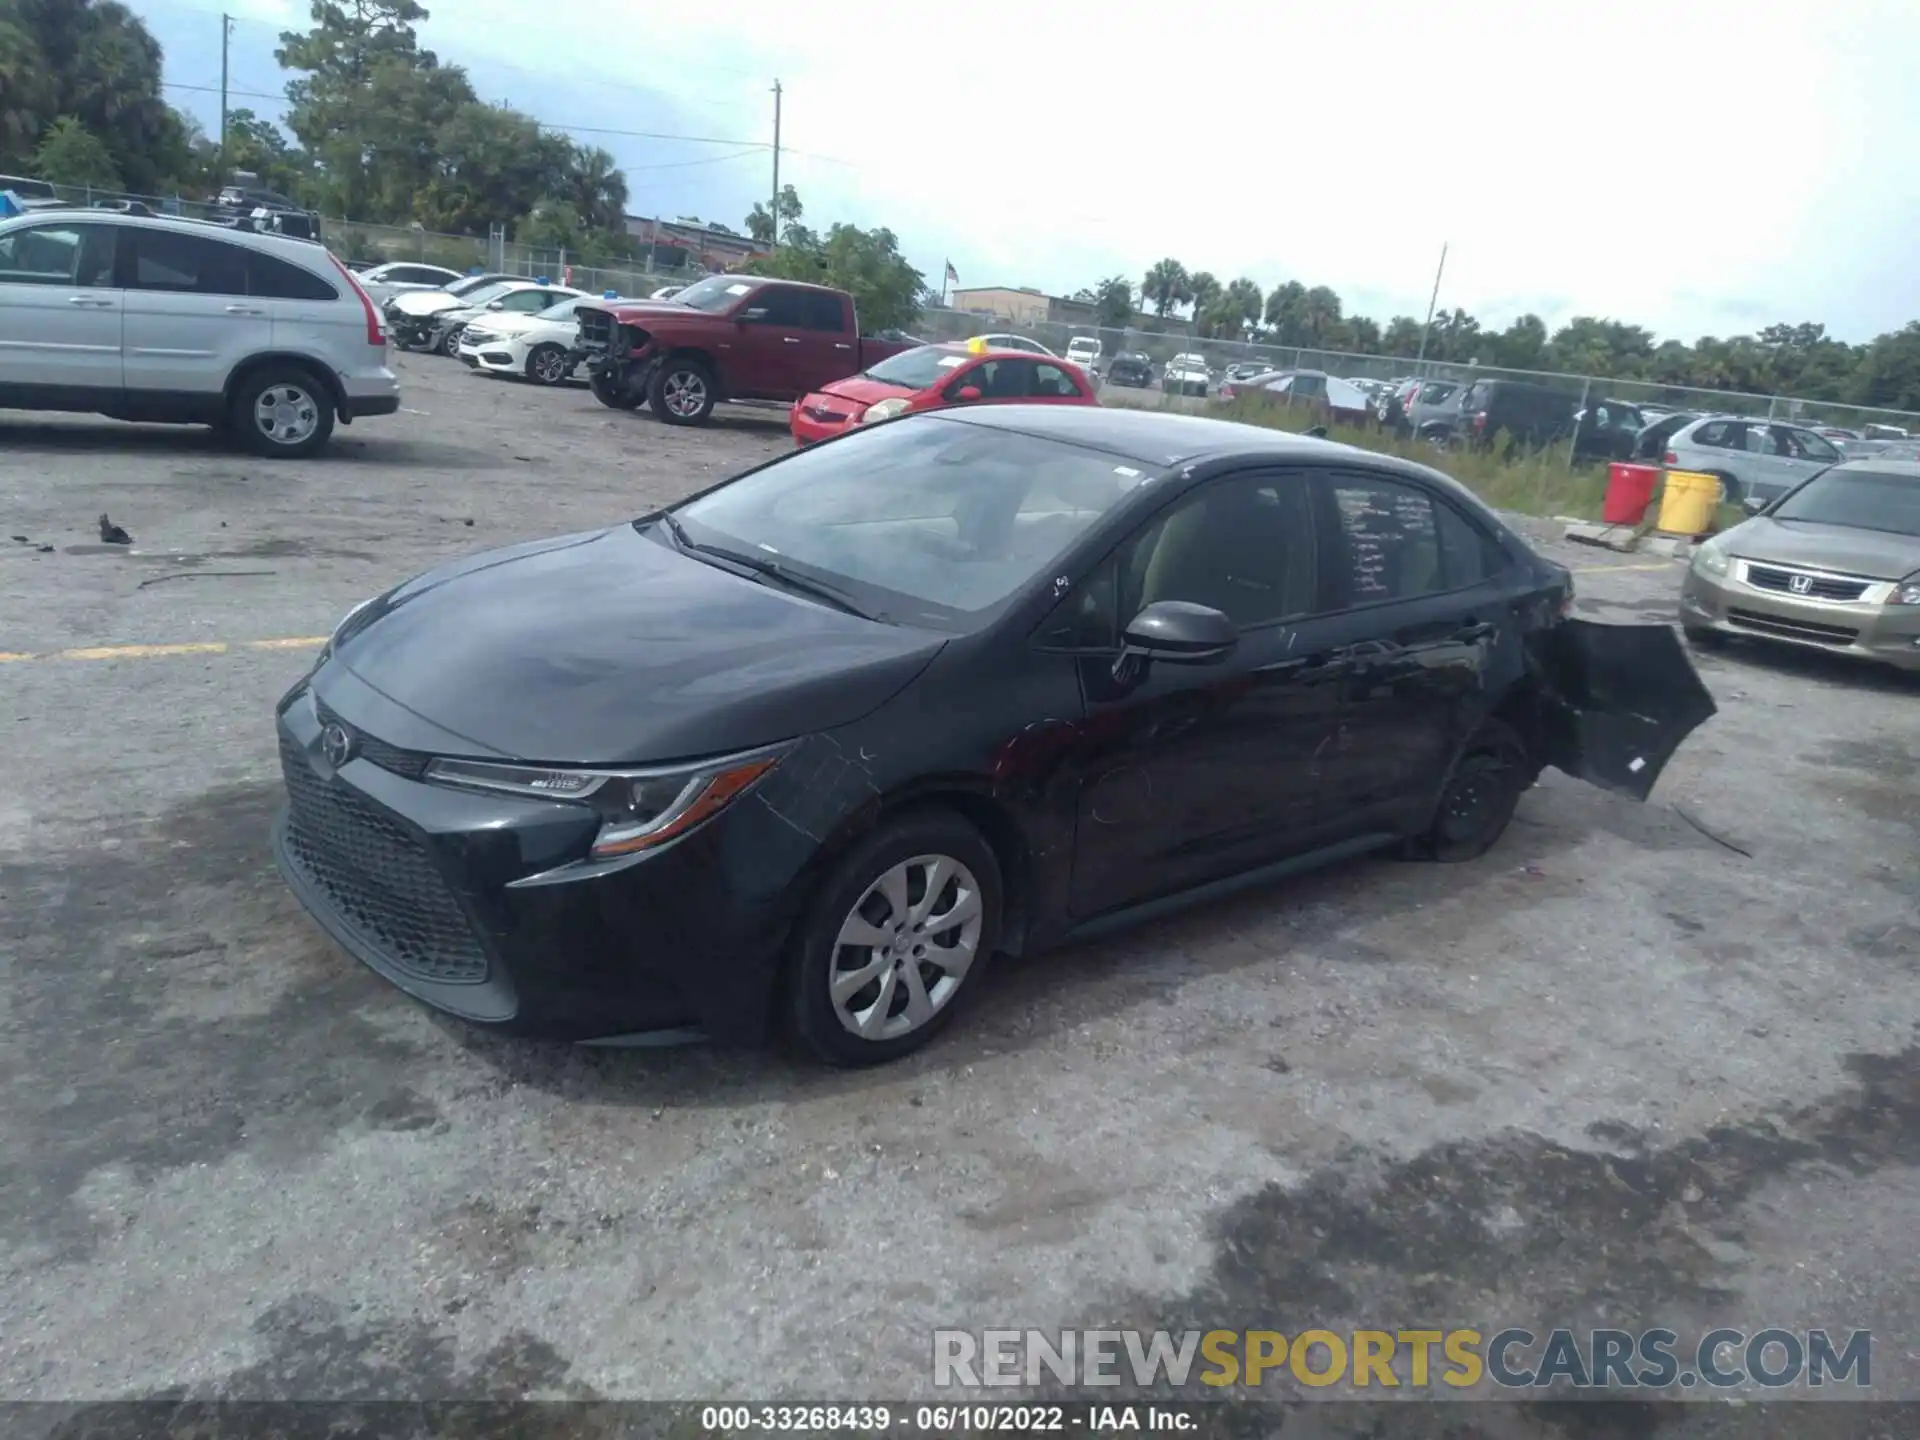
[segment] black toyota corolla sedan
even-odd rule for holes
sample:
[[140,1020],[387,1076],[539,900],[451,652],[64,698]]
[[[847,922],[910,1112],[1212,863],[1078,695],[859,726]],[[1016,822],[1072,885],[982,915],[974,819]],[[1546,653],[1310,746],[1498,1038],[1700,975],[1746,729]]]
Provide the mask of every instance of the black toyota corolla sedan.
[[1491,847],[1545,765],[1645,799],[1667,758],[1714,707],[1668,626],[1600,626],[1568,618],[1573,583],[1468,492],[1436,471],[1324,441],[1183,415],[1010,404],[904,417],[786,456],[637,521],[474,556],[404,583],[353,611],[277,712],[289,804],[276,830],[280,867],[302,902],[341,945],[416,998],[468,1020],[521,1033],[634,1044],[691,1036],[752,1040],[784,1024],[827,1060],[858,1065],[911,1051],[946,1022],[994,952],[1020,953],[1365,851],[1464,861]]

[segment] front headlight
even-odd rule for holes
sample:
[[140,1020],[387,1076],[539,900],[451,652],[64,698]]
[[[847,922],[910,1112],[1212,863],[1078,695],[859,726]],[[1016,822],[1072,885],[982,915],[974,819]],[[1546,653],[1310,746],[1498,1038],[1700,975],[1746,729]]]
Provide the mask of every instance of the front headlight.
[[458,759],[437,759],[428,766],[426,778],[446,784],[577,803],[595,809],[602,822],[591,851],[594,859],[622,856],[660,848],[680,838],[716,815],[776,765],[787,749],[784,745],[694,765],[641,770],[586,770],[508,765]]
[[1693,562],[1694,567],[1704,574],[1719,576],[1727,573],[1730,567],[1730,559],[1722,542],[1717,538],[1706,540],[1696,551]]
[[906,412],[909,407],[908,400],[899,396],[880,401],[869,407],[860,415],[858,423],[864,424],[877,422],[892,418]]
[[1889,604],[1915,606],[1920,606],[1920,572],[1916,572],[1902,580],[1896,586],[1889,600]]

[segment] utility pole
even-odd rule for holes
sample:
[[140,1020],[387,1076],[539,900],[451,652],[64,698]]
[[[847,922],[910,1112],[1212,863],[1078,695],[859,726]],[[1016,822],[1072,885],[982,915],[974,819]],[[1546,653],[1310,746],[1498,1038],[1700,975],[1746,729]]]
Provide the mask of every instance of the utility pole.
[[1416,363],[1416,372],[1423,363],[1430,334],[1448,247],[1447,243],[1443,242],[1430,301],[1429,309]]
[[779,170],[781,141],[781,110],[782,86],[777,77],[772,91],[774,98],[774,118],[772,164],[772,198],[770,210],[773,230],[772,248],[777,249],[779,244],[781,215]]
[[234,22],[230,14],[222,13],[222,58],[220,104],[220,123],[218,157],[219,172],[217,179],[223,185],[226,179],[228,132],[228,104],[229,44]]

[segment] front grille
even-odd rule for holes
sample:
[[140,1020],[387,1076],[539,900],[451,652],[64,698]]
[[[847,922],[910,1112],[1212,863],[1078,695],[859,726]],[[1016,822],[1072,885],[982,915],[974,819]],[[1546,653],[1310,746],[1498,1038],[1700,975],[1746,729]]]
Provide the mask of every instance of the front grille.
[[1815,623],[1796,619],[1788,619],[1738,608],[1728,608],[1728,617],[1731,623],[1756,632],[1826,644],[1849,645],[1856,641],[1859,633],[1856,628]]
[[[1758,588],[1815,599],[1838,601],[1856,601],[1865,593],[1870,582],[1838,579],[1782,568],[1749,563],[1746,572],[1748,582]],[[1793,583],[1797,577],[1805,583],[1806,589],[1796,589]]]
[[316,697],[314,703],[317,718],[322,726],[339,725],[353,737],[356,754],[381,768],[410,779],[423,778],[432,756],[404,749],[376,739],[346,722]]
[[316,775],[305,753],[282,736],[281,760],[290,800],[287,848],[304,877],[328,899],[338,919],[396,968],[420,979],[444,983],[480,983],[488,977],[488,960],[470,921],[418,838],[373,803],[343,785]]

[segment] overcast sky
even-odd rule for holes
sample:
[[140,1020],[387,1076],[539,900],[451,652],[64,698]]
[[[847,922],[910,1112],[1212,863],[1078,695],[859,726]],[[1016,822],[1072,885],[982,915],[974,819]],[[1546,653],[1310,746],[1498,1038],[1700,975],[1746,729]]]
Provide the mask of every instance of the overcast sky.
[[[1819,322],[1855,342],[1920,317],[1920,269],[1911,258],[1920,212],[1910,161],[1920,144],[1920,5],[1910,0],[1831,0],[1763,6],[1716,0],[1617,0],[1604,7],[1496,0],[1264,8],[1244,3],[1122,8],[1001,3],[812,10],[761,0],[708,0],[693,11],[618,0],[431,0],[425,43],[470,70],[480,91],[556,124],[698,136],[715,143],[579,133],[610,148],[628,170],[635,211],[740,221],[770,187],[770,141],[774,77],[785,87],[782,178],[799,188],[811,223],[889,224],[934,285],[949,257],[966,285],[1028,285],[1063,294],[1119,271],[1135,281],[1163,254],[1220,277],[1332,285],[1353,314],[1423,314],[1442,241],[1451,243],[1440,299],[1495,327],[1530,309],[1553,323],[1584,312],[1647,325],[1665,338],[1749,332],[1776,320]],[[168,79],[184,86],[218,83],[218,4],[132,0],[168,50]],[[237,16],[232,85],[277,93],[285,82],[270,58],[278,27],[306,23],[296,0],[227,0]],[[177,87],[171,98],[212,122],[218,98]]]

